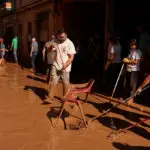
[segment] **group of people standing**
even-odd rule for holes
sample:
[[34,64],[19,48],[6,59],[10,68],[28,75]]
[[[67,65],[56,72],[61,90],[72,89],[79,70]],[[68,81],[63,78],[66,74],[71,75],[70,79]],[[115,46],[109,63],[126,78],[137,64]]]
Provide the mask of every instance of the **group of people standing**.
[[[114,36],[110,35],[108,41],[108,54],[105,65],[104,70],[104,82],[106,81],[110,83],[112,81],[111,85],[115,86],[115,84],[117,81],[117,79],[119,79],[123,81],[122,84],[121,89],[122,87],[122,96],[123,98],[130,97],[132,98],[128,100],[128,103],[132,103],[134,98],[133,95],[138,91],[138,92],[141,91],[141,86],[142,88],[144,87],[142,85],[145,85],[145,84],[142,84],[138,90],[137,91],[137,89],[139,82],[139,75],[146,73],[141,69],[140,69],[142,65],[145,58],[145,55],[148,49],[148,47],[144,47],[146,48],[141,50],[137,47],[142,44],[141,43],[137,43],[139,42],[135,39],[130,40],[129,45],[129,51],[127,57],[121,58],[122,48],[118,38]],[[149,81],[149,77],[145,79],[147,84]],[[121,78],[116,78],[119,77],[119,73],[121,73]],[[121,64],[124,67],[121,71]]]
[[[119,37],[113,36],[110,34],[108,37],[108,48],[107,57],[104,68],[104,78],[102,79],[105,83],[105,81],[109,82],[114,86],[116,82],[118,76],[122,65],[124,65],[124,67],[122,71],[122,77],[123,81],[122,90],[123,91],[122,96],[124,98],[130,96],[131,96],[131,99],[127,102],[133,102],[132,94],[133,96],[137,91],[140,92],[144,85],[148,83],[149,83],[149,77],[145,79],[144,83],[137,89],[137,87],[139,83],[139,73],[141,72],[140,68],[143,57],[144,58],[145,54],[143,48],[142,51],[137,46],[142,44],[140,43],[135,39],[130,40],[129,45],[129,51],[127,57],[122,58],[121,53],[122,55],[122,48]],[[56,35],[53,34],[50,40],[47,42],[45,44],[42,51],[43,56],[43,60],[44,62],[47,57],[47,81],[46,81],[49,85],[49,93],[46,102],[51,102],[54,98],[55,93],[58,81],[61,77],[63,84],[63,96],[67,92],[70,86],[69,80],[70,78],[71,65],[73,61],[74,57],[76,53],[75,47],[73,43],[67,36],[67,34],[63,27],[57,33]],[[38,53],[38,44],[35,38],[32,39],[32,40],[30,56],[31,56],[31,60],[32,68],[35,69],[35,64],[34,66],[35,59]]]
[[[16,34],[12,40],[11,44],[10,44],[11,46],[7,49],[4,43],[4,39],[2,38],[0,38],[0,57],[2,64],[5,60],[6,61],[7,56],[8,58],[8,53],[6,52],[12,52],[13,54],[13,58],[17,66],[19,64],[18,61],[18,54],[19,40],[17,35]],[[38,44],[35,38],[32,38],[32,42],[30,48],[31,46],[30,54],[31,60],[32,70],[35,71],[35,60],[38,53]]]
[[[74,59],[74,56],[76,53],[75,47],[72,41],[67,37],[67,33],[64,28],[61,28],[57,33],[56,35],[52,35],[51,39],[47,42],[45,44],[42,51],[43,56],[43,60],[44,62],[46,57],[47,59],[47,81],[46,81],[49,85],[49,93],[47,98],[45,102],[51,103],[54,98],[56,89],[57,88],[57,84],[60,78],[62,79],[63,87],[63,94],[64,96],[70,87],[70,77],[71,65]],[[138,78],[140,70],[140,63],[142,59],[145,54],[142,54],[141,50],[139,49],[138,48],[138,44],[136,40],[132,39],[129,44],[130,49],[128,54],[126,58],[121,59],[122,48],[119,38],[115,36],[109,35],[108,38],[108,48],[107,57],[104,68],[104,75],[102,79],[106,85],[106,81],[110,83],[114,86],[118,75],[122,65],[126,66],[124,67],[123,92],[125,87],[128,91],[129,95],[132,96],[136,91],[141,92],[141,89],[150,82],[150,78],[149,76],[145,79],[143,84],[137,89],[138,83]],[[37,42],[36,38],[32,38],[30,54],[32,69],[35,73],[35,60],[38,54],[39,50],[38,42]],[[16,35],[12,40],[11,47],[9,49],[13,51],[13,55],[16,63],[18,63],[18,58],[17,54],[18,46],[18,38]],[[5,48],[4,41],[1,37],[0,40],[0,55],[1,59],[5,59],[6,53],[8,50]],[[132,99],[129,101],[131,102],[134,100]]]
[[[136,39],[132,39],[129,44],[129,50],[130,48],[128,55],[122,59],[121,56],[122,51],[122,47],[120,43],[120,39],[117,37],[111,36],[109,37],[108,46],[108,51],[107,60],[105,64],[104,71],[104,79],[109,80],[107,81],[112,81],[113,86],[115,85],[115,81],[116,81],[120,70],[122,65],[124,65],[125,66],[122,72],[123,74],[123,93],[122,97],[124,98],[131,95],[131,99],[127,102],[131,103],[133,100],[132,94],[133,95],[137,92],[137,88],[139,81],[139,77],[141,62],[142,59],[144,54],[143,55],[141,51],[138,47],[138,44]],[[56,36],[52,38],[52,40],[47,42],[44,47],[43,50],[43,60],[45,57],[45,52],[49,52],[47,53],[48,63],[48,74],[47,83],[50,83],[50,90],[49,95],[47,101],[51,100],[53,99],[56,88],[59,78],[61,78],[63,82],[64,88],[64,94],[65,94],[69,87],[69,74],[71,70],[71,64],[74,58],[74,54],[76,54],[75,46],[74,45],[67,37],[67,35],[63,28],[59,30]],[[139,89],[138,87],[138,93],[142,87],[143,83]],[[147,81],[149,78],[145,80],[147,84]],[[145,86],[145,81],[144,84]]]
[[[4,43],[4,39],[2,38],[0,38],[0,57],[2,64],[3,64],[6,59],[7,55],[7,52],[9,52],[8,48],[7,50],[5,44]],[[17,36],[14,36],[13,40],[12,38],[11,48],[10,46],[10,51],[13,51],[13,54],[15,62],[18,63],[18,58],[17,54],[18,46],[18,37]]]
[[[70,87],[70,81],[69,83],[70,77],[71,65],[74,58],[74,54],[76,54],[75,46],[74,45],[72,41],[67,37],[67,33],[64,28],[61,28],[54,37],[54,35],[53,35],[51,40],[47,42],[46,42],[43,48],[43,62],[47,56],[47,76],[48,74],[47,82],[49,85],[49,93],[47,99],[46,98],[45,102],[51,103],[54,98],[55,93],[57,84],[60,78],[62,79],[63,87],[63,96],[67,92]],[[35,72],[35,60],[38,54],[39,50],[39,46],[37,41],[36,38],[33,37],[31,43],[30,57],[31,59],[32,71]],[[16,35],[12,40],[11,46],[10,48],[13,52],[14,59],[17,64],[18,62],[18,58],[17,54],[18,46],[18,39]],[[2,38],[0,38],[0,55],[1,59],[5,59],[6,51],[8,51],[5,47],[4,43]]]

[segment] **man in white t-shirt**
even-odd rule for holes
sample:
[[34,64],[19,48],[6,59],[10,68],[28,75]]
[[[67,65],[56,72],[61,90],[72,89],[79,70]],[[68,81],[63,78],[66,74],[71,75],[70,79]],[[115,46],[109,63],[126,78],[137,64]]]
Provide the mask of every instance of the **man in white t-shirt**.
[[67,35],[64,29],[65,28],[63,28],[58,31],[57,37],[55,41],[54,48],[53,46],[52,51],[56,51],[56,56],[53,63],[51,70],[50,81],[49,86],[50,86],[48,98],[46,101],[50,102],[54,98],[55,92],[56,87],[59,80],[61,77],[63,84],[63,96],[68,91],[70,84],[69,80],[70,78],[70,74],[72,62],[74,58],[75,53],[76,55],[75,47],[72,41],[68,38],[67,39]]
[[[136,48],[136,40],[131,40],[130,45],[131,49],[129,54],[127,59],[126,57],[125,59],[124,57],[123,62],[127,64],[126,67],[126,73],[125,82],[124,82],[126,86],[127,80],[129,80],[130,92],[130,96],[134,96],[132,95],[136,92],[138,80],[138,76],[140,69],[140,62],[142,55],[142,54],[140,50]],[[134,100],[132,99],[131,99],[127,102],[130,103]]]

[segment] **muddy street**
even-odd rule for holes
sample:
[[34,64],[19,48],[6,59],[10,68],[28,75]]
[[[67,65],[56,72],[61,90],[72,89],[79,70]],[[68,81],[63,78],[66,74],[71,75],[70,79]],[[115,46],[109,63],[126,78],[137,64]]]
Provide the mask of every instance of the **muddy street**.
[[[59,121],[58,125],[55,129],[52,127],[52,123],[55,123],[58,110],[54,111],[52,110],[53,105],[43,105],[43,100],[46,98],[48,85],[45,82],[45,77],[43,76],[36,75],[29,71],[25,69],[24,70],[8,62],[5,66],[0,67],[0,127],[0,150],[77,150],[92,150],[90,149],[98,150],[102,149],[109,150],[128,150],[133,149],[140,150],[138,149],[146,150],[150,149],[150,120],[144,123],[138,127],[133,128],[124,135],[120,136],[111,142],[106,138],[112,130],[111,127],[111,120],[112,118],[117,130],[121,128],[124,128],[139,121],[147,115],[140,112],[132,109],[122,105],[115,109],[110,113],[102,118],[94,121],[90,124],[87,129],[82,128],[78,129],[72,129],[68,127],[68,124],[75,124],[80,120],[73,116],[77,116],[81,117],[77,107],[69,108],[64,115],[64,119]],[[82,104],[85,114],[87,120],[96,115],[98,115],[104,111],[104,103],[108,101],[96,95],[92,94],[88,97],[88,103],[83,102]],[[57,93],[57,97],[61,97],[62,93],[62,86],[59,82]],[[60,106],[60,102],[56,102],[56,105]],[[80,98],[83,99],[85,95],[81,95]],[[73,115],[69,115],[68,111],[74,114]],[[141,107],[138,104],[137,107]]]

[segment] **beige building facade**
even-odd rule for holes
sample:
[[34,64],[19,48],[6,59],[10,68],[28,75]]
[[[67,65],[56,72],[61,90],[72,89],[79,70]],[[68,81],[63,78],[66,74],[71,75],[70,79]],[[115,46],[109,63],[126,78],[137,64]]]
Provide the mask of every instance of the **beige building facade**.
[[[40,50],[42,50],[43,44],[50,39],[52,34],[56,32],[61,26],[65,27],[71,39],[85,39],[92,35],[95,31],[101,33],[102,38],[106,37],[107,29],[108,26],[114,22],[109,19],[113,11],[109,8],[112,4],[113,0],[56,0],[15,0],[15,11],[11,13],[1,16],[0,27],[1,33],[4,37],[6,39],[6,43],[10,44],[12,38],[16,33],[20,39],[20,54],[21,60],[26,60],[29,56],[29,52],[31,37],[36,37],[38,41],[40,46]],[[110,5],[106,9],[107,4]],[[107,15],[106,10],[109,14]]]
[[[36,37],[38,41],[40,46],[42,47],[43,43],[49,40],[50,39],[52,34],[61,26],[62,26],[61,19],[62,16],[58,15],[54,12],[54,6],[57,5],[53,3],[53,0],[16,0],[15,3],[15,11],[13,12],[5,13],[5,14],[1,16],[0,27],[1,34],[0,36],[3,36],[7,45],[11,45],[11,40],[15,34],[17,34],[20,40],[20,54],[21,60],[26,60],[27,57],[29,57],[29,45],[31,41],[31,37]],[[59,9],[59,3],[58,1],[57,6]],[[56,25],[55,21],[56,22],[58,23]]]
[[[49,40],[55,29],[54,26],[54,5],[52,1],[48,0],[16,0],[16,13],[15,11],[16,16],[15,33],[17,33],[21,38],[22,44],[22,48],[21,52],[23,57],[29,56],[28,55],[30,46],[31,38],[32,37],[36,37],[38,42],[39,42],[40,48],[41,49],[43,45],[43,43]],[[56,16],[60,21],[59,25],[61,25],[61,18]]]

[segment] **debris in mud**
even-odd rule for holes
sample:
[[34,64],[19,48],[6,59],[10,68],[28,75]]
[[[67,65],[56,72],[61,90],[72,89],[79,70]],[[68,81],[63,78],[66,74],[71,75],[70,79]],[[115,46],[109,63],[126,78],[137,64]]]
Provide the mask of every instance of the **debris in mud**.
[[84,121],[77,121],[73,123],[68,123],[67,125],[67,129],[70,130],[81,130],[79,129],[85,128]]

